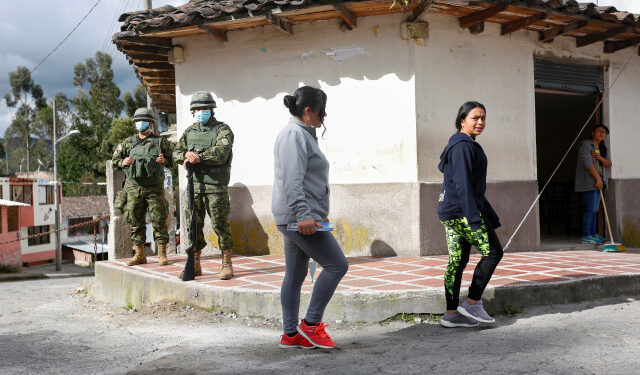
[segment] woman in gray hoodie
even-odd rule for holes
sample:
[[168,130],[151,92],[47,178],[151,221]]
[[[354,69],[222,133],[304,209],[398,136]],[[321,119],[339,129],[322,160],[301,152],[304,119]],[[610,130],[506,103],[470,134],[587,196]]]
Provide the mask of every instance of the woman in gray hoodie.
[[[324,311],[342,277],[347,273],[348,263],[340,247],[330,231],[322,231],[322,222],[328,222],[329,206],[329,184],[328,180],[329,164],[318,145],[316,129],[323,126],[327,96],[322,90],[307,86],[299,88],[293,95],[285,95],[284,102],[292,117],[277,137],[274,148],[274,179],[272,199],[272,212],[277,226],[284,236],[284,246],[286,269],[281,291],[284,333],[279,347],[286,348],[300,347],[309,349],[314,347],[331,348],[336,345],[325,331],[326,326],[322,321]],[[316,282],[305,318],[298,325],[298,316],[301,287],[306,277],[310,258],[315,259],[323,268]],[[286,230],[295,224],[298,230]]]

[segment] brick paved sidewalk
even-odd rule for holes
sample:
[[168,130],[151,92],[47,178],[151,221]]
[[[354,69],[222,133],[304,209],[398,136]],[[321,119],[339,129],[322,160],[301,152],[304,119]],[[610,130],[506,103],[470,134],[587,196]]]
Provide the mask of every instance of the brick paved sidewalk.
[[[506,253],[498,267],[489,285],[494,286],[513,284],[526,284],[564,282],[584,278],[612,275],[640,274],[640,252],[606,253],[596,251],[584,250],[582,251],[557,251]],[[443,277],[448,260],[448,256],[431,256],[427,257],[354,257],[348,258],[350,265],[349,271],[338,287],[338,292],[347,291],[366,293],[374,293],[382,291],[415,291],[443,287]],[[206,256],[202,258],[203,276],[196,278],[195,282],[220,287],[229,287],[250,290],[279,291],[284,274],[284,257],[273,255],[265,256],[233,256],[235,277],[231,280],[225,281],[218,279],[221,261],[219,256]],[[177,279],[184,266],[185,256],[169,256],[170,266],[159,266],[155,257],[148,257],[150,263],[128,268],[123,261],[107,261],[106,263],[170,279]],[[473,255],[463,277],[463,287],[469,285],[475,265],[479,259],[479,255]],[[303,287],[303,291],[311,291],[313,287],[309,275]],[[315,277],[322,271],[319,265]]]

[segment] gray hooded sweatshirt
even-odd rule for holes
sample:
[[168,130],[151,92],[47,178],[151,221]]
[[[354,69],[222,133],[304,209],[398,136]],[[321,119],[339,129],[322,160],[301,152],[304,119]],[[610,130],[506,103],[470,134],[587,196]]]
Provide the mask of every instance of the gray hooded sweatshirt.
[[289,122],[281,131],[276,139],[274,147],[274,179],[272,197],[272,212],[274,216],[276,225],[284,225],[298,222],[310,218],[320,221],[328,217],[329,209],[329,185],[328,180],[329,164],[319,147],[315,133],[315,128],[307,126],[296,118],[292,117]]

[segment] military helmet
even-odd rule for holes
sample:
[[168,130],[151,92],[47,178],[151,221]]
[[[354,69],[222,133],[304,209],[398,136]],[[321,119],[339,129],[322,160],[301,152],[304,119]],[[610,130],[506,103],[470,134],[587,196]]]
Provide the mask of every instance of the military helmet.
[[194,110],[195,108],[199,108],[206,107],[217,108],[216,103],[212,96],[209,92],[202,91],[198,91],[192,96],[190,104],[190,110]]
[[143,120],[156,122],[155,114],[154,113],[151,109],[144,107],[137,109],[134,114],[133,119],[134,122]]

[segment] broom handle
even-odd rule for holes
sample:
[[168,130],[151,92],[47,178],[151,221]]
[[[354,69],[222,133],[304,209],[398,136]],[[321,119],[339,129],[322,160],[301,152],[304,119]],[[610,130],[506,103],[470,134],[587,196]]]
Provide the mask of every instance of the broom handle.
[[605,216],[609,233],[609,235],[611,240],[611,244],[614,244],[614,242],[611,228],[607,210],[606,205],[602,191],[603,190],[599,190],[601,197],[605,214]]

